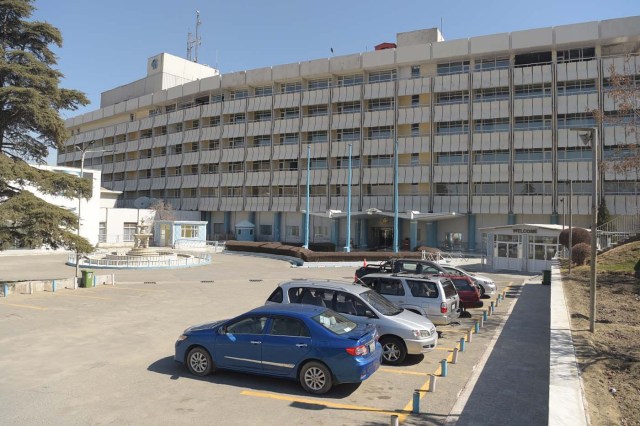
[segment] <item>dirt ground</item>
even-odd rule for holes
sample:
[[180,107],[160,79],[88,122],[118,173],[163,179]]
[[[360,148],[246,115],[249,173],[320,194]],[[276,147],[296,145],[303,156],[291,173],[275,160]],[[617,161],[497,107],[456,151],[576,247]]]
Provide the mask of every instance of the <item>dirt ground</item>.
[[[570,278],[567,270],[563,270],[563,282],[571,316],[574,342],[585,389],[589,414],[592,425],[640,425],[640,280],[633,277],[632,272],[605,272],[598,274],[596,306],[596,334],[589,333],[589,266],[574,268]],[[604,254],[598,259],[598,267],[607,270],[607,264],[614,264],[621,255],[621,247]],[[638,260],[640,251],[640,245],[626,248]]]

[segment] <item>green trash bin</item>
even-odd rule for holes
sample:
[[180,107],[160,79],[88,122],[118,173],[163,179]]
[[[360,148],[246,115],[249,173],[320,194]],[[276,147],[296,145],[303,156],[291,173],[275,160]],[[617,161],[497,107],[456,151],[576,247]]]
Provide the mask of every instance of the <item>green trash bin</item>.
[[551,270],[543,270],[543,277],[542,284],[545,285],[550,285],[551,283]]
[[94,283],[93,284],[94,275],[94,271],[82,270],[82,287],[87,288],[93,287]]

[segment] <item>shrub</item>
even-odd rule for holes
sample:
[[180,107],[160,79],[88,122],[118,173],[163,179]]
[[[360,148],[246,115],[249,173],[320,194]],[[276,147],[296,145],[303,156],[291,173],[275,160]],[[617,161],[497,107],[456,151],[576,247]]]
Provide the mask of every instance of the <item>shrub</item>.
[[580,265],[584,265],[588,259],[590,259],[591,250],[591,246],[586,243],[579,243],[581,244],[574,245],[571,251],[572,259],[575,264]]
[[636,278],[640,278],[640,258],[636,264],[635,263],[634,269]]
[[[582,228],[576,228],[572,228],[573,234],[571,241],[572,245],[575,246],[578,244],[585,243],[589,244],[591,240],[591,234],[589,230]],[[569,235],[570,229],[566,228],[560,233],[559,238],[559,243],[569,249]]]

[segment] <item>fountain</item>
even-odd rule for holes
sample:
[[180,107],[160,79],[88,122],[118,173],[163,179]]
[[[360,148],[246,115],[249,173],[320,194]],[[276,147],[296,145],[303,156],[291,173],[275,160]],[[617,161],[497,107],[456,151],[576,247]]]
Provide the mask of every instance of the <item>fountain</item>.
[[[123,269],[154,268],[164,268],[169,267],[176,268],[197,266],[211,263],[211,257],[207,254],[200,254],[196,255],[185,253],[179,253],[168,250],[159,250],[149,247],[149,240],[153,235],[149,230],[149,225],[142,219],[136,226],[136,232],[133,234],[134,238],[134,247],[130,250],[126,252],[122,251],[118,251],[95,253],[85,256],[80,259],[80,267]],[[69,256],[67,264],[71,265],[75,265],[75,256]]]

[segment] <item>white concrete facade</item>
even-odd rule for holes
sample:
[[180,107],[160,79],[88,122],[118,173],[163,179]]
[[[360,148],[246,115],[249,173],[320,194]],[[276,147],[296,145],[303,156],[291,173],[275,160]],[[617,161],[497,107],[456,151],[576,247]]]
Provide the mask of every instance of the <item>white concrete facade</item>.
[[[411,223],[404,219],[399,228],[400,240],[410,236],[412,244],[440,245],[458,233],[467,247],[481,248],[482,227],[519,223],[561,223],[571,201],[575,227],[588,225],[591,200],[591,149],[580,144],[579,134],[570,127],[599,127],[600,135],[599,155],[609,157],[629,138],[623,127],[599,125],[586,110],[602,107],[611,112],[616,108],[606,94],[611,65],[630,74],[640,74],[640,17],[624,18],[444,41],[435,29],[399,33],[396,48],[262,68],[220,75],[212,69],[164,54],[149,59],[147,78],[103,93],[103,108],[66,121],[73,135],[57,158],[60,165],[78,165],[81,157],[74,147],[94,142],[92,146],[114,148],[115,154],[93,153],[86,163],[103,171],[105,187],[123,192],[122,206],[132,206],[136,199],[144,197],[169,200],[177,209],[194,211],[209,222],[210,239],[233,233],[234,224],[244,219],[256,224],[257,239],[300,242],[304,239],[307,168],[309,164],[310,212],[318,214],[333,210],[347,211],[347,155],[351,145],[353,165],[351,209],[362,212],[374,207],[385,212],[393,211],[394,161],[398,162],[398,210],[461,214],[457,219]],[[600,179],[608,208],[613,215],[634,215],[640,209],[638,175],[607,173]],[[352,221],[351,235],[359,247],[386,245],[389,225],[383,217]],[[347,222],[317,215],[310,218],[310,241],[345,244]],[[151,66],[153,59],[173,72],[161,72]],[[161,83],[156,75],[183,73]],[[569,201],[569,181],[574,181],[574,197]]]

